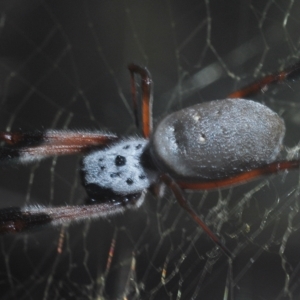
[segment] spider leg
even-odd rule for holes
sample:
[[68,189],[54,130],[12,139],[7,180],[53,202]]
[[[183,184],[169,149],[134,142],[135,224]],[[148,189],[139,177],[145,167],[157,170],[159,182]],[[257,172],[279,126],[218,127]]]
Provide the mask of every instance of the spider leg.
[[228,248],[224,245],[221,241],[209,228],[199,217],[189,204],[187,200],[185,198],[182,192],[182,190],[176,182],[167,174],[161,174],[160,178],[172,191],[176,198],[178,202],[189,214],[197,224],[201,226],[201,227],[204,231],[213,241],[216,245],[218,245],[229,258],[232,258],[232,255]]
[[28,206],[23,208],[15,207],[0,209],[0,234],[13,233],[18,233],[41,227],[48,225],[53,226],[65,225],[74,222],[82,221],[90,219],[105,218],[118,214],[124,213],[128,209],[138,208],[144,202],[145,192],[140,197],[131,201],[127,201],[125,196],[123,201],[114,201],[98,203],[90,205],[63,206],[59,207],[49,207],[37,205],[35,206]]
[[139,125],[138,108],[137,91],[134,73],[138,73],[141,77],[142,99],[142,125],[143,137],[148,138],[152,130],[152,104],[153,100],[152,89],[152,81],[150,72],[145,68],[139,66],[135,64],[131,64],[128,66],[131,76],[131,90],[133,102],[133,109],[137,128]]
[[300,76],[300,62],[288,67],[284,70],[270,75],[268,75],[253,83],[247,86],[228,95],[228,98],[244,98],[254,94],[258,93],[273,84],[279,83],[286,80],[287,81],[293,81],[299,78]]
[[81,220],[99,217],[107,217],[124,211],[124,207],[120,205],[112,205],[103,203],[101,204],[89,205],[73,206],[51,207],[47,207],[41,206],[20,208],[16,207],[8,208],[0,210],[0,234],[24,232],[45,225],[50,225],[55,226],[69,223],[74,220]]
[[292,160],[290,161],[280,161],[271,163],[262,167],[251,170],[238,174],[234,176],[217,180],[213,180],[209,181],[199,182],[177,181],[177,183],[182,189],[201,190],[205,190],[221,188],[229,187],[240,184],[259,178],[264,175],[275,174],[281,171],[292,169],[298,169],[300,165],[300,160]]
[[22,163],[30,162],[51,156],[58,155],[62,155],[82,153],[94,147],[104,146],[117,140],[118,138],[116,135],[94,131],[95,132],[83,131],[59,130],[46,130],[48,131],[18,132],[0,132],[0,140],[7,144],[0,148],[0,161],[3,162],[13,159]]

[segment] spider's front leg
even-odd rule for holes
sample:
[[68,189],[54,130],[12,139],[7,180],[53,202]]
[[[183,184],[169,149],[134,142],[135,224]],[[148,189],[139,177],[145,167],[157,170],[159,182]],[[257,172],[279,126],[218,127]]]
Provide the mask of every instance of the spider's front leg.
[[147,69],[135,64],[131,64],[128,66],[131,76],[131,89],[133,104],[133,110],[137,127],[139,127],[138,107],[137,92],[136,84],[134,74],[139,74],[141,78],[142,98],[141,108],[142,112],[142,130],[144,138],[149,138],[152,131],[153,124],[152,119],[152,106],[153,98],[152,81],[150,72]]
[[116,141],[118,137],[112,134],[96,131],[85,131],[81,130],[76,131],[66,130],[48,130],[44,131],[20,132],[0,132],[0,141],[4,142],[0,150],[0,162],[8,162],[15,161],[19,163],[27,163],[42,159],[50,156],[83,153],[94,147],[101,147]]
[[47,225],[54,226],[70,224],[70,223],[75,222],[99,218],[106,218],[118,214],[124,213],[126,209],[131,209],[138,208],[143,203],[145,194],[144,192],[138,197],[129,199],[125,197],[119,197],[118,201],[111,200],[106,202],[89,205],[66,206],[56,207],[47,207],[38,205],[34,206],[29,206],[22,208],[16,207],[1,209],[0,212],[0,234],[13,233],[18,233],[40,228]]
[[[117,214],[123,213],[127,209],[131,209],[138,208],[144,201],[145,193],[150,186],[156,181],[157,175],[156,171],[144,168],[141,164],[141,157],[148,144],[147,140],[139,138],[131,138],[123,139],[103,149],[98,149],[99,145],[107,145],[107,139],[111,142],[117,137],[110,135],[97,135],[98,139],[96,144],[93,138],[88,144],[89,148],[83,148],[87,143],[82,145],[80,137],[78,143],[72,139],[73,150],[76,151],[78,145],[81,153],[84,149],[89,149],[95,144],[97,148],[90,151],[83,157],[80,170],[84,186],[89,198],[85,205],[56,207],[30,206],[22,208],[11,208],[0,210],[0,233],[21,232],[43,225],[59,225],[66,224],[71,222],[94,218],[105,218]],[[69,145],[67,139],[64,140],[59,138],[59,147]],[[53,138],[50,149],[58,145]],[[20,147],[21,140],[13,142]],[[28,146],[23,149],[27,150]]]

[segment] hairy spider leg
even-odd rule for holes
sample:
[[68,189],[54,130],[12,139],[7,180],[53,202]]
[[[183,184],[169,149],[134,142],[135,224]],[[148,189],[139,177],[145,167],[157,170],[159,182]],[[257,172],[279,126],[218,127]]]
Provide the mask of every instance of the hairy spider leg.
[[228,248],[224,245],[221,241],[209,228],[201,219],[193,209],[183,195],[181,187],[172,179],[172,177],[167,174],[162,174],[160,177],[163,182],[171,189],[178,202],[181,206],[183,208],[187,211],[196,223],[201,226],[201,227],[208,236],[212,239],[215,244],[221,248],[226,255],[230,258],[232,258],[232,255]]
[[90,132],[81,130],[81,131],[62,130],[58,131],[54,130],[46,130],[48,131],[18,132],[0,132],[0,141],[6,142],[7,146],[0,149],[0,161],[10,160],[15,158],[24,163],[29,162],[51,156],[83,153],[92,148],[93,147],[97,147],[104,146],[113,142],[119,138],[115,135],[96,131]]
[[266,165],[262,167],[247,171],[230,177],[217,180],[206,181],[200,182],[191,182],[180,180],[181,181],[176,181],[179,186],[183,189],[198,190],[208,190],[213,189],[230,187],[232,186],[241,184],[261,177],[265,175],[275,174],[285,170],[295,169],[299,168],[300,164],[300,160],[294,160],[290,161],[280,161],[271,163]]
[[249,85],[228,95],[228,98],[244,98],[258,93],[263,90],[267,88],[272,84],[276,84],[285,81],[292,81],[297,80],[300,76],[300,62],[297,62],[297,63],[288,67],[282,71],[269,75],[268,75]]
[[138,106],[137,91],[134,73],[140,74],[141,78],[142,100],[142,130],[144,138],[149,138],[152,131],[153,124],[152,123],[152,105],[153,101],[152,82],[151,75],[149,71],[145,68],[139,66],[135,64],[131,64],[128,66],[131,76],[131,90],[133,102],[133,109],[136,125],[138,129],[139,127]]
[[[17,207],[6,208],[0,210],[0,234],[15,233],[25,232],[43,226],[51,225],[52,226],[57,226],[67,224],[73,221],[82,221],[87,219],[100,218],[105,218],[117,214],[123,213],[128,208],[119,202],[113,203],[104,203],[89,205],[66,206],[54,207],[47,207],[38,205],[21,208]],[[134,208],[134,203],[132,204]]]

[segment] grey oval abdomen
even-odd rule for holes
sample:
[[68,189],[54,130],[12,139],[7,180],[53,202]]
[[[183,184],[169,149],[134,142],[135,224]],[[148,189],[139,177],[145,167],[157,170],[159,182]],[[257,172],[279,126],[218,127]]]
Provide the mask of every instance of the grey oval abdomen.
[[280,151],[285,131],[285,126],[283,121],[277,114],[267,107],[254,101],[241,99],[224,99],[195,105],[171,114],[162,120],[156,128],[150,142],[151,155],[160,169],[169,173],[176,178],[209,179],[213,179],[225,177],[269,163],[275,160]]

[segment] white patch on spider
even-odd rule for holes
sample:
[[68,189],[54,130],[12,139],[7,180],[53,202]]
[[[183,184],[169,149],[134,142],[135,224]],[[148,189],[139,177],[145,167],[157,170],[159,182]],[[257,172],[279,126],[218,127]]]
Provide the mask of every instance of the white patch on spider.
[[148,142],[147,140],[140,138],[128,138],[130,139],[123,140],[105,149],[96,151],[84,157],[82,170],[85,172],[85,180],[87,184],[96,184],[101,187],[108,189],[110,189],[117,194],[130,194],[140,192],[150,187],[150,186],[156,179],[158,173],[143,168],[140,162],[142,154]]
[[199,114],[195,114],[191,117],[195,120],[194,121],[198,122],[200,120],[201,116]]

